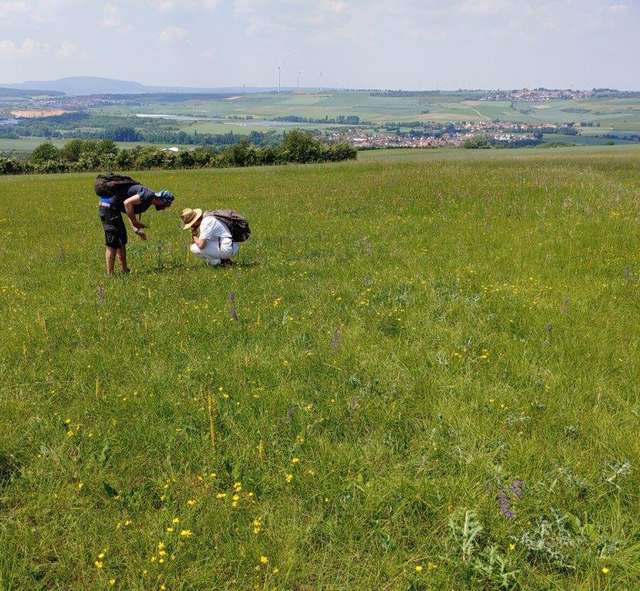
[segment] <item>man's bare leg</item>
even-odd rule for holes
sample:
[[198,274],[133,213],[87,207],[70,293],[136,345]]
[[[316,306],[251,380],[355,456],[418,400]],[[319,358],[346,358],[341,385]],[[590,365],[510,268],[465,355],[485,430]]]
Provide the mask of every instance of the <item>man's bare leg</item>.
[[107,275],[112,275],[113,273],[117,249],[110,247],[106,247],[105,257],[106,261],[106,267]]
[[127,265],[126,254],[126,246],[117,249],[118,258],[119,258],[122,270],[123,273],[127,273],[131,272]]

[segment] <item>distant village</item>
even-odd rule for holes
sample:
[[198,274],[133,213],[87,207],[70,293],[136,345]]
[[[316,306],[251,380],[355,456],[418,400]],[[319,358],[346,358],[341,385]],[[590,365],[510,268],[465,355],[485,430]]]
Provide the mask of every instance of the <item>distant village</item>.
[[469,142],[484,138],[487,144],[508,147],[520,147],[542,143],[544,135],[549,134],[578,135],[578,127],[574,124],[567,125],[547,124],[533,124],[502,122],[468,122],[429,123],[419,127],[409,125],[404,131],[400,123],[396,128],[375,130],[367,128],[333,129],[325,133],[325,140],[332,142],[346,142],[359,149],[462,147]]
[[542,88],[532,90],[527,88],[516,90],[501,90],[485,91],[485,94],[478,100],[487,101],[507,101],[530,102],[536,103],[561,100],[582,100],[592,98],[597,91],[593,90],[550,89]]

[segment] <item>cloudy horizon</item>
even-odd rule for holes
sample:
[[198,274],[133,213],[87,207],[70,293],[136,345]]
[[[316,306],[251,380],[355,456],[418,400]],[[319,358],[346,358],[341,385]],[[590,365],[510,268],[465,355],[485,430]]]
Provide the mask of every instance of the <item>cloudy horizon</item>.
[[635,62],[640,49],[640,0],[455,0],[445,3],[434,0],[353,0],[120,0],[85,2],[78,0],[0,0],[0,84],[75,76],[93,76],[130,80],[149,85],[207,87],[240,86],[275,86],[278,67],[282,70],[282,86],[429,89],[551,87],[640,89],[639,71]]

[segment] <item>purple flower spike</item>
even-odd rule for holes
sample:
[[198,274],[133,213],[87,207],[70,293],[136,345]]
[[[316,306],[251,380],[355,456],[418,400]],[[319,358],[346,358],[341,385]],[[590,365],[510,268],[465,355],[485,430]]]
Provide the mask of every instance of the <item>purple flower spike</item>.
[[505,518],[510,519],[515,519],[515,514],[511,509],[511,505],[510,500],[504,490],[501,490],[498,494],[496,498],[498,505],[500,511]]
[[522,499],[524,492],[524,481],[520,480],[516,480],[512,483],[511,488],[511,490],[516,498],[519,500]]

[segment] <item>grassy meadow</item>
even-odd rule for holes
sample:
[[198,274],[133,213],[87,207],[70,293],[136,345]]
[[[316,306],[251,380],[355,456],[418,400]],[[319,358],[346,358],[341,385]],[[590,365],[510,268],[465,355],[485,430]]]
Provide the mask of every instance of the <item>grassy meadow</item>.
[[[394,591],[527,589],[536,590],[630,590],[640,588],[639,291],[640,152],[634,149],[586,149],[477,153],[459,150],[453,158],[374,152],[355,163],[247,169],[145,172],[135,175],[154,188],[168,187],[178,195],[174,211],[144,214],[151,240],[139,243],[130,231],[130,276],[105,277],[103,237],[92,189],[93,175],[0,177],[0,310],[3,336],[0,350],[0,590],[189,590]],[[211,269],[189,256],[176,214],[185,207],[235,207],[250,219],[254,234],[231,269]]]

